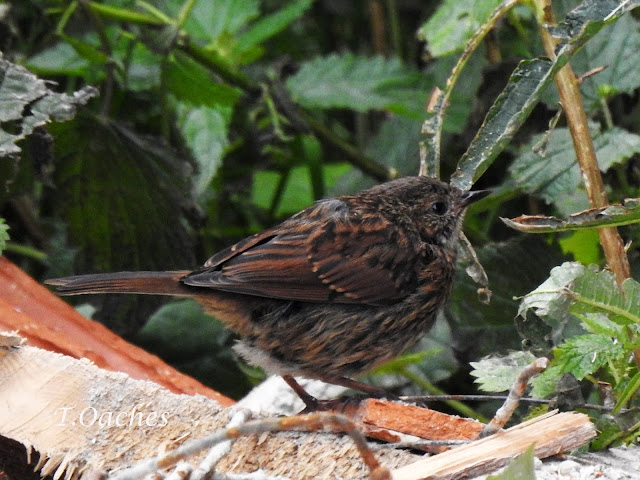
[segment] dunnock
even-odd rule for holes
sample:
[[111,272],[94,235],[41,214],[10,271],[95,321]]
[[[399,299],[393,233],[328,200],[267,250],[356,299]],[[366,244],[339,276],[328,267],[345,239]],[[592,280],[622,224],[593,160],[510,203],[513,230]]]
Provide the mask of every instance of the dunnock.
[[381,389],[348,378],[364,373],[397,356],[414,344],[432,327],[438,311],[449,297],[454,274],[456,250],[463,214],[467,206],[487,195],[487,191],[464,192],[435,179],[424,177],[408,177],[381,184],[357,194],[321,200],[272,228],[247,238],[216,254],[197,271],[131,272],[85,275],[48,280],[48,284],[57,286],[61,295],[104,293],[162,294],[195,298],[209,312],[243,337],[234,349],[250,363],[282,376],[311,409],[319,407],[317,403],[292,377],[298,375],[361,390],[373,394],[381,394]]

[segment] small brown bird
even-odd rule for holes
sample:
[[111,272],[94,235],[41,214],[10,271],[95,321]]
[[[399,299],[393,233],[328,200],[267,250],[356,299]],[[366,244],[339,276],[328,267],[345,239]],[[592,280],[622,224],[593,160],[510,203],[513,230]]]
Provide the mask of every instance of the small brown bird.
[[247,238],[211,257],[201,269],[194,271],[136,272],[84,275],[48,280],[48,284],[57,286],[61,295],[108,293],[160,294],[195,298],[209,312],[243,337],[234,349],[250,363],[283,377],[311,410],[319,407],[318,402],[293,379],[294,374],[379,395],[385,391],[348,378],[362,374],[397,356],[414,344],[430,329],[450,293],[455,269],[455,255],[462,220],[466,206],[488,195],[488,191],[464,192],[435,179],[424,177],[407,177],[382,184],[355,195],[324,199],[272,228]]

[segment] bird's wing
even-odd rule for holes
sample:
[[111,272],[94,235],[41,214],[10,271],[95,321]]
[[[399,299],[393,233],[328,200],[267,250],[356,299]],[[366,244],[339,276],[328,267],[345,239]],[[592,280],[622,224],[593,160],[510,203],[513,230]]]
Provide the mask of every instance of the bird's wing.
[[206,287],[237,293],[283,299],[317,302],[356,303],[375,305],[392,303],[406,296],[417,287],[417,243],[395,225],[376,216],[374,221],[365,221],[359,218],[315,217],[308,215],[293,217],[279,226],[248,238],[217,254],[207,261],[204,268],[183,278],[183,283],[193,286]]

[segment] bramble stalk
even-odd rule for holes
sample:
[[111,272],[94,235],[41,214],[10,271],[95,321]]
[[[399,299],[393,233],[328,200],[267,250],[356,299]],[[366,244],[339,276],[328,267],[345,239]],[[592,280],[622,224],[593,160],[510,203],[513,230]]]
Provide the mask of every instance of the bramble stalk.
[[[583,107],[578,80],[568,63],[557,73],[555,80],[581,171],[590,202],[591,208],[601,208],[609,205],[600,170],[598,166],[592,139],[588,126],[587,117]],[[615,275],[619,285],[626,279],[630,277],[630,267],[621,237],[615,227],[598,228],[599,236],[608,265]],[[555,58],[554,50],[559,41],[551,36],[547,29],[541,27],[540,32],[546,53],[551,59]],[[538,0],[538,6],[543,13],[543,22],[550,25],[555,23],[550,0]]]

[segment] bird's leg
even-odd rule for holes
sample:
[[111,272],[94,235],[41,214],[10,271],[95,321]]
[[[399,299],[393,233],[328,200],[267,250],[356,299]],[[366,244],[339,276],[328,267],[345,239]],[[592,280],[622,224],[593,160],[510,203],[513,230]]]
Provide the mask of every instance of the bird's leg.
[[319,409],[319,402],[316,398],[311,395],[295,380],[293,376],[289,375],[283,375],[282,378],[294,391],[305,404],[306,406],[304,412],[308,412],[315,411]]
[[341,377],[322,377],[321,380],[331,384],[343,386],[350,389],[363,392],[375,398],[395,399],[396,397],[388,392],[383,388],[367,384],[343,376]]
[[[283,375],[282,378],[294,391],[307,406],[302,413],[307,413],[315,411],[325,411],[334,409],[345,403],[344,397],[331,400],[319,400],[311,395],[290,375]],[[376,398],[396,399],[396,397],[388,392],[383,388],[370,385],[345,377],[318,377],[318,379],[327,383],[337,385],[343,386],[350,389],[364,392],[370,396]],[[346,402],[355,400],[352,396],[345,400]]]

